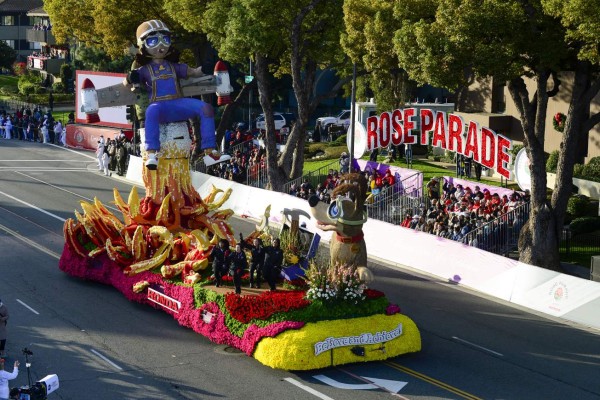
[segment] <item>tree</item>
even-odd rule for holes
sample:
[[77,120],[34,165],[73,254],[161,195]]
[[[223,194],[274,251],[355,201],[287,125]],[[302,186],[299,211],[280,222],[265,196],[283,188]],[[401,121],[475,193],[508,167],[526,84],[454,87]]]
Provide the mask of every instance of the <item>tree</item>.
[[[599,10],[598,1],[588,2],[577,0],[566,1],[474,0],[437,0],[434,13],[416,18],[406,11],[405,2],[395,3],[395,16],[402,21],[402,26],[395,32],[394,43],[400,66],[408,71],[410,77],[421,83],[427,83],[451,89],[463,84],[469,72],[481,77],[491,76],[507,82],[507,88],[519,112],[527,153],[531,162],[532,190],[530,219],[521,232],[519,243],[521,261],[551,269],[559,270],[558,243],[570,194],[576,147],[579,138],[600,121],[598,115],[589,116],[590,102],[599,91],[597,50],[599,22],[592,17]],[[544,146],[548,99],[561,91],[559,71],[573,71],[574,80],[557,171],[557,183],[551,199],[547,200]],[[422,6],[426,0],[412,0],[406,3]],[[535,84],[527,86],[526,79],[530,79]],[[581,26],[580,21],[586,21],[585,28]],[[585,7],[593,2],[591,9]]]
[[[337,67],[338,71],[348,66],[339,44],[342,20],[342,0],[304,0],[292,2],[285,0],[228,0],[224,1],[207,1],[199,25],[214,45],[221,57],[233,63],[243,64],[249,59],[253,59],[259,95],[259,101],[265,115],[266,127],[266,153],[270,188],[280,191],[286,181],[301,176],[304,159],[304,146],[308,119],[323,99],[336,93],[349,78],[340,81],[329,94],[317,95],[315,91],[315,78],[319,69]],[[284,152],[278,158],[276,146],[273,116],[273,92],[272,77],[279,78],[287,74],[291,75],[293,88],[298,104],[298,118],[289,136]],[[186,13],[193,8],[182,5]],[[176,0],[179,4],[188,2],[184,0]]]
[[0,40],[0,68],[11,69],[14,62],[15,62],[17,55],[15,50],[4,42],[5,41]]
[[359,92],[358,97],[373,97],[366,94],[370,88],[375,95],[377,107],[380,111],[395,109],[405,104],[409,99],[413,84],[409,81],[407,73],[398,66],[398,58],[395,54],[392,39],[393,32],[401,27],[401,21],[394,17],[394,3],[386,0],[345,0],[344,5],[344,15],[345,31],[342,35],[341,42],[343,48],[353,61],[363,66],[369,73],[359,80]]

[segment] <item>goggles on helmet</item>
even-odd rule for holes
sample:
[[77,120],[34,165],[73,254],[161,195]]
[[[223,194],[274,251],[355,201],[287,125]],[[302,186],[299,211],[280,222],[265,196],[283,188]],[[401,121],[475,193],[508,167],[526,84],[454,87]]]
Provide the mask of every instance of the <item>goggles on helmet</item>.
[[144,39],[145,46],[148,48],[152,48],[156,47],[161,43],[162,43],[167,46],[171,46],[171,38],[169,34],[157,33],[156,34],[152,34]]

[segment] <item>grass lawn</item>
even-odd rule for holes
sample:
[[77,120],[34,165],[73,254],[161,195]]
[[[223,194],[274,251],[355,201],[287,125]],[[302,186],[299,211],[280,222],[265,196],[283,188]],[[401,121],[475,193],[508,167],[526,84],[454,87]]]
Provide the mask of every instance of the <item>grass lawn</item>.
[[18,79],[20,79],[16,76],[6,75],[0,75],[0,87],[5,87],[9,88],[13,90],[17,90]]

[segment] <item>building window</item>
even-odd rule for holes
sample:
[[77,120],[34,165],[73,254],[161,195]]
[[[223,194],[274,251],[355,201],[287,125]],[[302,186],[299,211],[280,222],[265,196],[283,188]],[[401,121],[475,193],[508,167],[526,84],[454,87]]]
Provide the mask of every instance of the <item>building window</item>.
[[13,40],[2,40],[4,43],[13,49],[15,49],[15,41]]
[[4,15],[6,16],[2,16],[1,19],[2,25],[9,26],[14,26],[15,24],[15,17],[11,15]]

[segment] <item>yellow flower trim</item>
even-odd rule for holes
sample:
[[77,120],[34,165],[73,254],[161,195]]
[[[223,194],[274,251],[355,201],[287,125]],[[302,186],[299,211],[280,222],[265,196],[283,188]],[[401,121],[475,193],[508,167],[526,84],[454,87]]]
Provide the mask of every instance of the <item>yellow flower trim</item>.
[[[382,360],[407,353],[420,351],[421,347],[421,340],[420,333],[415,323],[405,315],[397,314],[389,316],[383,314],[379,314],[374,316],[342,320],[324,321],[306,324],[302,329],[286,331],[272,338],[264,338],[257,344],[253,357],[263,364],[275,368],[289,370],[311,370],[350,363]],[[385,353],[381,349],[381,343],[365,345],[365,356],[358,356],[352,353],[350,349],[355,346],[338,347],[315,356],[315,344],[331,337],[335,338],[357,336],[366,333],[376,334],[378,332],[395,330],[400,322],[402,326],[402,335],[385,343]]]

